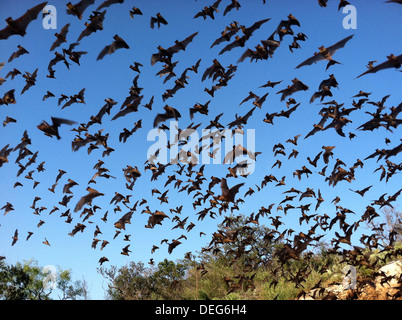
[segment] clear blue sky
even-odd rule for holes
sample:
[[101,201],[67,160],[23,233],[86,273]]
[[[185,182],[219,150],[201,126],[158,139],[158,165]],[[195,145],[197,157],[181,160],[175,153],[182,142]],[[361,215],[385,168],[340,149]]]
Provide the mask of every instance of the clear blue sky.
[[[308,165],[307,156],[313,157],[325,146],[336,146],[327,174],[338,158],[351,167],[357,159],[363,159],[379,148],[389,149],[400,144],[401,129],[391,133],[382,128],[373,132],[355,130],[371,118],[365,111],[375,112],[375,106],[368,105],[348,116],[351,121],[345,128],[345,133],[353,132],[358,136],[352,140],[340,137],[334,130],[328,130],[304,140],[305,136],[320,119],[318,99],[310,105],[309,100],[323,79],[334,73],[340,89],[332,88],[333,99],[350,107],[354,96],[361,90],[372,93],[370,99],[377,102],[390,93],[386,107],[396,106],[400,103],[401,73],[391,69],[357,79],[370,60],[384,61],[389,54],[401,55],[402,6],[381,1],[351,1],[357,10],[357,30],[345,30],[342,25],[345,14],[337,10],[338,1],[330,0],[327,8],[321,8],[316,1],[295,1],[269,0],[264,6],[261,0],[240,1],[242,7],[223,16],[223,10],[231,1],[222,0],[215,20],[192,17],[211,1],[129,1],[107,7],[103,30],[82,39],[76,50],[89,52],[81,57],[81,66],[72,63],[69,71],[62,62],[54,66],[56,79],[47,78],[47,67],[54,54],[48,50],[63,26],[70,22],[67,42],[54,50],[59,52],[77,39],[90,15],[103,1],[98,0],[84,12],[82,21],[65,13],[65,1],[49,1],[57,10],[57,30],[44,30],[40,17],[29,25],[26,37],[13,36],[6,40],[0,40],[0,62],[6,62],[0,73],[2,78],[14,68],[32,73],[38,67],[37,84],[20,96],[26,80],[19,75],[0,86],[0,96],[15,88],[17,104],[0,106],[0,121],[10,116],[18,121],[0,128],[0,149],[8,144],[15,148],[26,129],[32,142],[28,149],[39,154],[36,163],[17,178],[16,152],[11,153],[9,160],[0,170],[0,208],[10,201],[16,210],[0,216],[0,253],[11,263],[34,258],[42,265],[58,265],[64,269],[71,269],[75,278],[85,277],[90,286],[92,299],[103,299],[106,283],[96,270],[99,258],[104,255],[111,261],[104,266],[121,266],[133,260],[147,263],[151,257],[157,263],[166,257],[173,260],[183,257],[186,252],[199,250],[211,240],[210,235],[225,216],[198,221],[196,213],[205,207],[192,208],[192,196],[173,188],[173,182],[167,189],[162,186],[176,168],[172,167],[156,181],[150,182],[151,172],[143,170],[148,148],[153,144],[146,140],[155,116],[167,104],[179,110],[182,116],[178,124],[182,129],[191,123],[188,109],[198,102],[204,103],[211,99],[208,116],[196,114],[193,121],[201,124],[200,129],[208,125],[210,119],[223,112],[220,122],[225,125],[252,109],[251,100],[239,106],[250,90],[259,95],[270,93],[261,110],[257,108],[245,128],[255,130],[256,150],[263,153],[257,159],[255,172],[247,178],[228,179],[229,186],[245,181],[239,193],[242,197],[249,188],[261,183],[264,176],[271,173],[279,179],[286,175],[286,186],[276,188],[271,183],[260,192],[246,198],[239,212],[248,215],[275,202],[274,209],[285,196],[281,193],[293,187],[303,191],[308,187],[320,190],[325,200],[317,212],[334,217],[336,210],[331,202],[338,194],[342,200],[339,204],[356,212],[349,217],[351,223],[360,218],[367,205],[384,193],[393,194],[402,187],[397,174],[387,182],[379,181],[380,173],[372,173],[381,163],[373,159],[366,161],[363,170],[356,170],[356,180],[350,184],[344,181],[331,188],[317,172],[324,166],[322,159],[317,169]],[[102,107],[106,98],[112,98],[118,102],[109,116],[105,114],[102,124],[89,127],[91,135],[104,128],[103,134],[109,133],[108,145],[116,150],[110,156],[102,158],[102,147],[88,155],[85,146],[77,152],[71,152],[71,142],[76,134],[67,125],[60,128],[61,140],[47,137],[35,127],[44,120],[50,122],[51,115],[84,123]],[[149,215],[140,213],[146,206],[139,207],[126,229],[114,240],[114,223],[127,211],[121,203],[122,212],[113,213],[114,206],[109,204],[116,191],[124,195],[132,194],[130,205],[145,197],[151,210],[161,210],[173,217],[168,210],[183,205],[182,218],[189,216],[188,223],[194,222],[197,226],[187,234],[187,239],[168,256],[166,244],[159,245],[162,239],[176,239],[183,233],[181,229],[171,230],[175,223],[168,219],[153,229],[144,228]],[[179,62],[175,70],[178,76],[201,58],[198,74],[188,72],[188,85],[164,102],[161,94],[174,86],[174,78],[164,84],[163,79],[155,75],[162,67],[161,62],[151,66],[151,55],[157,52],[157,46],[170,47],[177,40],[182,40],[195,32],[199,33],[185,50],[176,54],[172,60]],[[266,40],[291,12],[299,20],[301,27],[294,26],[293,31],[305,33],[309,38],[291,53],[288,47],[293,38],[287,35],[271,59],[250,63],[249,59],[236,64],[246,48],[253,48],[262,40]],[[95,172],[93,167],[100,158],[116,179],[97,178],[92,187],[105,194],[92,202],[102,208],[85,223],[87,229],[71,238],[68,234],[83,219],[73,211]],[[257,20],[271,19],[252,35],[244,48],[237,48],[218,56],[225,43],[209,48],[232,20],[249,27]],[[128,67],[135,61],[143,63],[138,83],[143,89],[143,105],[155,95],[155,102],[151,111],[142,107],[136,112],[111,122],[127,95],[136,73]],[[308,91],[295,93],[292,97],[302,104],[289,118],[275,118],[273,126],[262,122],[265,114],[287,109],[277,92],[285,88],[296,77],[310,87]],[[201,81],[202,74],[215,57],[225,67],[233,64],[239,66],[228,86],[216,91],[214,99],[203,90],[212,86],[212,80]],[[321,45],[329,46],[351,34],[355,36],[333,57],[340,63],[325,71],[326,61],[296,69],[298,64],[313,55]],[[0,29],[6,26],[5,19],[10,16],[16,19],[34,4],[32,0],[0,1]],[[62,188],[69,178],[80,184],[72,188],[73,197],[69,205],[73,219],[70,225],[59,214],[67,209],[57,204],[63,197]],[[126,41],[130,49],[121,49],[97,62],[98,53],[112,41],[116,33]],[[85,104],[75,104],[62,110],[57,101],[61,94],[74,95],[85,87]],[[135,184],[133,192],[126,189],[122,169],[129,165],[138,167],[142,174]],[[298,224],[299,213],[289,211],[283,218],[286,227],[302,232],[309,229]],[[210,176],[225,177],[229,165],[207,165],[204,174],[208,180]],[[111,242],[103,251],[91,249],[91,244],[96,224],[102,232],[97,238]],[[140,118],[143,126],[123,144],[119,142],[119,134],[125,127],[131,129]],[[161,203],[150,195],[153,188],[168,190],[169,204]],[[153,29],[149,27],[150,18],[160,12],[169,24]],[[34,180],[41,182],[34,190],[32,181],[23,177],[43,161],[46,171],[33,173]],[[293,178],[292,173],[306,164],[314,173],[308,178]],[[40,216],[32,214],[30,207],[36,195],[42,198],[36,204],[47,208]],[[17,48],[20,44],[30,52],[7,64],[9,57]],[[279,142],[285,145],[287,156],[273,156],[272,147]],[[122,234],[131,234],[131,256],[120,255],[121,249],[128,244]],[[58,183],[55,194],[48,191],[58,174],[58,168],[67,172]],[[134,6],[139,7],[144,15],[130,19],[129,10]],[[359,190],[373,184],[363,199],[348,189]],[[268,81],[284,81],[275,88],[258,88]],[[284,141],[298,134],[302,134],[296,147]],[[12,247],[12,236],[18,227],[20,240]],[[286,159],[294,147],[300,152],[297,158]],[[277,159],[282,160],[282,168],[270,169]],[[41,101],[47,90],[57,97]],[[100,219],[107,209],[109,213],[107,224]],[[152,244],[161,247],[151,256]],[[48,216],[53,206],[58,206],[60,210]],[[28,231],[35,232],[29,240],[24,241]],[[299,203],[294,201],[295,206],[309,203],[308,198]],[[18,180],[24,187],[12,188]],[[392,141],[388,146],[384,145],[386,136]],[[400,155],[389,160],[400,163]],[[213,190],[218,195],[221,189],[217,185]],[[270,224],[270,220],[263,218],[260,223]],[[207,232],[207,236],[199,237],[199,231]],[[50,247],[41,243],[47,237]],[[37,229],[39,220],[46,222]],[[275,209],[273,215],[284,215]]]

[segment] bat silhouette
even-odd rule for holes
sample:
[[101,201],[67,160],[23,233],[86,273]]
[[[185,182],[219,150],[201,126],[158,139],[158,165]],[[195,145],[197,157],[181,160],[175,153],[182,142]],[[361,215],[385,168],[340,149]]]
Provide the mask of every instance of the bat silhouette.
[[314,53],[314,55],[303,62],[296,67],[296,69],[300,68],[300,67],[308,65],[312,65],[312,64],[322,60],[328,60],[329,62],[327,66],[327,68],[332,64],[337,63],[338,62],[333,62],[332,56],[334,55],[336,51],[344,47],[347,42],[351,39],[352,39],[354,35],[351,35],[331,46],[327,48],[323,46],[319,47],[319,52]]
[[124,3],[124,0],[106,0],[99,6],[98,7],[96,11],[98,11],[104,8],[106,8],[114,4],[120,3],[120,4]]
[[211,46],[211,48],[221,43],[226,41],[230,41],[231,37],[239,31],[240,29],[238,22],[235,21],[231,23],[230,26],[227,26],[224,31],[221,32],[221,36],[214,41]]
[[165,113],[160,113],[155,117],[153,125],[154,128],[158,126],[159,124],[160,123],[165,121],[168,119],[170,119],[175,118],[176,120],[181,117],[179,111],[174,108],[167,105],[165,106],[164,107]]
[[111,54],[115,52],[118,49],[124,48],[129,49],[129,47],[127,43],[120,37],[117,35],[116,35],[113,37],[115,41],[110,45],[107,45],[99,54],[97,58],[97,61],[103,59],[103,57],[107,54]]
[[68,23],[61,29],[60,33],[55,33],[55,35],[57,38],[55,42],[52,45],[50,49],[50,51],[52,51],[56,48],[60,46],[62,43],[67,42],[66,37],[67,34],[69,29],[70,23]]
[[154,29],[156,23],[158,26],[159,29],[161,24],[167,25],[168,23],[163,16],[159,13],[158,14],[157,12],[156,17],[151,17],[150,23],[150,27],[153,29]]
[[133,7],[132,10],[129,11],[130,16],[133,20],[134,19],[134,15],[143,15],[142,11],[138,8],[137,7]]
[[93,199],[99,196],[104,196],[104,194],[99,192],[96,190],[89,187],[86,188],[88,189],[86,189],[89,193],[81,198],[77,204],[74,210],[74,212],[76,212],[82,209],[83,206],[87,204],[91,204]]
[[32,86],[35,85],[36,82],[38,67],[32,74],[28,72],[26,72],[23,76],[26,80],[26,84],[22,90],[21,93],[21,95],[26,91]]
[[25,48],[20,45],[18,45],[18,50],[13,53],[12,54],[9,59],[8,62],[10,62],[24,54],[28,54],[29,53]]
[[73,15],[79,18],[81,21],[83,12],[87,9],[88,6],[95,3],[95,0],[82,0],[80,1],[74,5],[70,2],[67,3],[67,11],[66,9],[67,14]]
[[295,77],[292,81],[293,84],[285,89],[281,90],[282,91],[277,92],[277,94],[282,93],[281,100],[282,101],[286,99],[286,97],[287,97],[298,91],[302,91],[301,90],[305,91],[309,89],[309,87],[302,82],[296,78]]
[[236,120],[233,121],[228,124],[228,127],[231,128],[235,126],[241,127],[246,124],[249,118],[253,113],[256,108],[256,106],[254,106],[246,115],[242,116],[237,116],[237,114],[234,116],[236,116]]
[[155,65],[154,64],[159,61],[162,62],[170,61],[173,55],[181,50],[185,50],[188,44],[192,42],[194,38],[198,33],[199,32],[195,32],[183,40],[181,41],[175,40],[175,45],[172,46],[167,49],[162,48],[164,47],[158,46],[159,53],[152,54],[151,61],[151,65]]
[[51,117],[52,123],[51,125],[44,121],[36,127],[40,130],[44,132],[47,136],[51,137],[56,136],[57,140],[61,139],[61,138],[58,131],[58,129],[62,123],[63,124],[71,125],[77,123],[74,121],[59,118]]
[[14,20],[10,17],[5,20],[8,26],[1,30],[0,31],[0,40],[8,39],[10,36],[15,35],[25,36],[27,27],[31,22],[37,18],[39,14],[47,4],[47,2],[44,2],[28,10],[24,15],[19,18]]
[[362,77],[364,75],[372,73],[376,73],[376,72],[390,68],[394,68],[397,69],[401,67],[402,63],[402,55],[396,56],[394,54],[390,54],[392,55],[387,56],[387,61],[381,63],[376,66],[374,66],[368,70],[357,77],[358,78]]
[[231,4],[228,5],[225,9],[223,15],[224,16],[229,12],[234,9],[238,10],[241,6],[239,2],[236,0],[231,0]]
[[236,185],[229,189],[227,182],[225,178],[222,178],[221,180],[221,184],[222,196],[221,194],[218,198],[218,200],[229,202],[234,202],[235,195],[238,193],[240,187],[244,185],[244,183],[241,183]]

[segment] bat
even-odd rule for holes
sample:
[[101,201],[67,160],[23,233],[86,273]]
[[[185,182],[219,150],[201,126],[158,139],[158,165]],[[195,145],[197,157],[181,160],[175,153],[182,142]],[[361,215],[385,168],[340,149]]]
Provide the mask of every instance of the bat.
[[222,195],[218,197],[218,200],[229,202],[234,202],[235,195],[237,194],[240,188],[240,187],[244,185],[244,183],[241,183],[236,185],[229,189],[227,182],[225,178],[222,178],[221,181],[221,185]]
[[347,42],[351,39],[352,39],[354,35],[351,35],[331,46],[327,48],[323,47],[322,45],[319,49],[320,51],[297,66],[296,69],[300,68],[300,67],[308,65],[312,65],[312,64],[322,60],[328,60],[330,64],[332,60],[332,57],[335,53],[338,50],[344,47]]
[[372,73],[376,73],[376,72],[390,68],[395,68],[397,69],[401,67],[402,63],[402,55],[396,56],[394,54],[390,54],[392,55],[387,56],[387,61],[384,62],[379,64],[378,65],[371,68],[357,77],[358,78],[362,77],[364,75]]
[[13,53],[10,57],[8,61],[9,62],[10,62],[24,54],[28,54],[29,52],[23,47],[19,45],[18,46],[17,45],[18,49],[18,50]]
[[47,2],[44,2],[28,10],[24,15],[19,18],[14,20],[10,17],[5,20],[8,26],[1,30],[0,31],[0,40],[8,39],[10,36],[15,35],[26,36],[26,30],[29,24],[34,20],[36,20],[39,14],[47,4]]
[[58,140],[62,138],[59,135],[58,129],[62,123],[63,124],[71,125],[77,123],[74,121],[59,118],[51,117],[52,123],[51,125],[44,121],[36,127],[40,130],[43,131],[46,135],[50,137],[55,136]]
[[129,49],[129,45],[120,37],[117,35],[115,35],[114,38],[115,41],[110,45],[107,45],[99,54],[97,58],[97,61],[103,59],[103,57],[107,54],[111,54],[115,52],[118,49],[124,48]]
[[99,6],[98,7],[96,11],[100,11],[101,9],[106,8],[112,5],[113,4],[115,4],[120,3],[120,4],[124,3],[124,0],[106,0]]
[[50,51],[52,51],[56,48],[60,46],[62,43],[67,42],[66,37],[67,34],[69,29],[70,23],[68,23],[62,28],[60,33],[56,33],[55,35],[57,38],[55,42],[52,45],[50,49]]
[[81,0],[76,4],[74,5],[70,2],[67,3],[67,11],[66,9],[67,14],[73,15],[79,18],[81,21],[83,12],[86,10],[89,5],[94,4],[95,0]]

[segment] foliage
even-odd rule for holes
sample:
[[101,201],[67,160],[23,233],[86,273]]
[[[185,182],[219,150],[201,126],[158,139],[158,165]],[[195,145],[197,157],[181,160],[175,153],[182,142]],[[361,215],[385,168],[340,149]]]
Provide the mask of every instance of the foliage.
[[[197,254],[188,255],[186,259],[174,262],[166,259],[154,267],[145,267],[142,262],[133,262],[119,269],[115,267],[100,269],[101,273],[110,280],[108,292],[110,299],[160,299],[189,300],[200,299],[207,300],[220,299],[235,300],[262,299],[266,300],[275,299],[284,300],[293,299],[314,288],[319,288],[334,283],[342,282],[344,276],[343,269],[351,261],[337,251],[332,249],[327,244],[321,243],[310,251],[303,254],[297,258],[291,257],[285,260],[279,259],[275,253],[281,251],[287,243],[283,242],[268,243],[264,237],[270,230],[264,226],[252,223],[244,216],[224,226],[220,226],[210,245]],[[402,251],[398,242],[392,249],[384,250],[373,250],[369,248],[356,248],[356,254],[353,265],[357,268],[357,276],[364,279],[373,276],[376,270],[393,259],[400,259]],[[228,236],[229,240],[220,241]],[[229,237],[235,233],[236,237]]]
[[63,270],[59,268],[56,273],[57,276],[55,286],[45,287],[46,280],[49,275],[44,268],[39,267],[36,261],[32,260],[21,263],[18,262],[14,265],[7,264],[3,259],[0,263],[0,299],[5,300],[52,300],[54,296],[61,300],[74,300],[83,296],[84,290],[81,281],[72,281],[70,270]]

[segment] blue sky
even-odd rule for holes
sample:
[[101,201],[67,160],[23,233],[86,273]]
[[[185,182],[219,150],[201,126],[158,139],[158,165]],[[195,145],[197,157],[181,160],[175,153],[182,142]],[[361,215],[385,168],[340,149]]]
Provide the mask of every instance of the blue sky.
[[[26,37],[13,36],[6,40],[0,40],[0,62],[6,62],[0,74],[3,78],[13,68],[31,73],[38,67],[37,84],[20,96],[25,80],[19,75],[0,86],[0,96],[15,88],[17,104],[0,107],[0,121],[10,116],[18,121],[0,128],[0,149],[6,145],[17,146],[25,129],[32,141],[29,150],[38,152],[37,162],[28,171],[32,170],[44,160],[46,171],[32,174],[40,184],[33,190],[33,181],[24,178],[25,172],[17,178],[16,151],[10,155],[9,162],[0,169],[0,208],[10,201],[15,210],[0,218],[0,252],[10,263],[35,258],[42,265],[58,265],[65,269],[71,269],[76,278],[84,277],[90,284],[92,299],[103,299],[106,283],[96,270],[99,258],[104,255],[111,261],[104,266],[114,265],[121,266],[133,260],[147,262],[152,258],[157,263],[166,257],[173,260],[183,257],[186,252],[199,250],[210,241],[210,234],[225,217],[198,219],[192,205],[192,195],[162,185],[175,168],[171,168],[156,181],[150,182],[150,171],[144,171],[147,150],[154,143],[146,140],[155,116],[167,104],[179,110],[182,116],[178,123],[181,129],[191,124],[188,109],[198,102],[204,103],[211,99],[208,116],[196,114],[193,121],[204,127],[218,114],[224,113],[219,122],[225,125],[234,120],[236,114],[243,115],[252,108],[251,100],[238,106],[251,90],[258,95],[269,94],[261,110],[257,108],[245,129],[255,129],[256,150],[263,153],[258,157],[254,173],[247,178],[228,178],[229,186],[245,181],[239,193],[242,197],[249,188],[261,183],[264,176],[271,173],[279,179],[286,175],[286,186],[276,187],[272,184],[246,199],[239,212],[248,215],[272,203],[278,204],[285,197],[282,193],[292,187],[304,191],[308,187],[320,190],[325,200],[318,211],[334,217],[336,210],[331,200],[338,196],[342,199],[339,204],[357,213],[350,216],[350,222],[357,220],[372,201],[384,193],[393,194],[402,187],[397,174],[387,182],[379,180],[380,172],[372,172],[381,165],[374,159],[366,161],[363,170],[356,170],[356,180],[350,184],[344,181],[331,188],[317,172],[324,166],[322,160],[309,178],[295,179],[291,173],[307,164],[307,156],[313,157],[325,146],[336,146],[328,171],[339,157],[349,168],[358,159],[363,159],[378,149],[398,146],[401,135],[400,128],[391,133],[383,128],[373,131],[356,131],[357,127],[372,118],[364,111],[375,112],[375,106],[367,105],[348,116],[351,121],[345,128],[345,133],[353,132],[358,136],[352,140],[340,137],[333,129],[318,133],[307,139],[302,139],[320,119],[318,112],[322,107],[317,100],[310,105],[309,100],[323,79],[334,73],[340,88],[332,88],[333,99],[350,107],[354,96],[361,90],[372,93],[370,99],[377,102],[390,93],[386,107],[396,106],[400,103],[401,73],[390,69],[356,79],[370,60],[385,61],[387,54],[401,54],[400,38],[402,33],[401,6],[380,1],[350,1],[357,8],[357,29],[344,29],[341,24],[346,15],[337,10],[338,1],[328,1],[328,8],[321,8],[316,1],[290,1],[268,0],[264,6],[260,0],[242,1],[240,11],[233,10],[223,17],[224,8],[231,2],[222,0],[215,20],[192,17],[211,1],[127,1],[107,7],[103,30],[82,39],[76,50],[89,52],[81,57],[81,66],[72,63],[69,71],[61,62],[54,67],[56,79],[47,79],[47,67],[54,54],[48,50],[64,24],[71,23],[66,43],[54,50],[59,52],[77,39],[90,15],[103,1],[98,0],[84,12],[83,20],[66,14],[64,1],[49,1],[57,10],[57,30],[44,30],[40,17],[29,25]],[[113,213],[114,206],[109,204],[116,191],[124,195],[132,194],[130,205],[145,197],[151,210],[161,210],[173,217],[168,210],[183,205],[182,218],[187,216],[197,227],[185,234],[188,238],[168,256],[166,245],[158,245],[162,239],[175,239],[184,233],[180,229],[171,230],[175,223],[168,219],[153,229],[144,228],[149,215],[140,213],[146,206],[139,207],[125,231],[114,240],[114,223],[127,211],[121,204],[122,212]],[[72,153],[71,142],[76,135],[68,125],[60,127],[61,141],[46,136],[35,127],[44,120],[50,122],[51,115],[84,123],[102,107],[108,97],[118,102],[109,116],[105,115],[102,125],[93,125],[90,130],[91,135],[103,128],[103,134],[109,133],[108,145],[116,150],[103,159],[101,148],[88,155],[85,147]],[[116,179],[98,179],[90,186],[105,194],[92,202],[102,208],[86,224],[86,230],[71,237],[67,234],[82,220],[78,213],[72,213],[73,222],[68,225],[59,214],[67,209],[57,204],[63,197],[62,188],[69,177],[80,184],[72,188],[74,195],[69,205],[72,212],[94,173],[93,167],[100,158]],[[168,48],[177,40],[182,40],[195,32],[199,33],[185,50],[174,55],[173,61],[179,61],[175,70],[178,75],[201,59],[198,73],[188,72],[188,85],[164,102],[161,94],[175,85],[173,79],[164,84],[163,79],[155,75],[162,67],[161,62],[151,66],[151,55],[157,52],[158,45]],[[299,20],[301,27],[294,26],[293,31],[305,33],[309,38],[291,53],[288,47],[293,38],[287,35],[271,59],[251,63],[248,59],[238,64],[238,60],[247,48],[253,48],[272,34],[281,20],[291,13]],[[271,19],[252,35],[244,48],[236,48],[221,55],[217,55],[226,43],[210,48],[214,41],[229,23],[236,21],[248,27],[257,20]],[[136,73],[128,67],[135,61],[143,64],[138,82],[142,89],[143,105],[155,95],[155,102],[151,111],[142,107],[136,113],[111,121],[126,97]],[[296,77],[310,87],[308,91],[295,93],[292,97],[302,104],[289,118],[275,118],[273,126],[262,122],[265,114],[287,109],[277,92],[285,88]],[[202,74],[215,57],[224,66],[237,65],[235,76],[212,97],[203,90],[212,86],[211,78],[201,82]],[[298,64],[313,55],[321,45],[329,46],[352,34],[353,38],[333,56],[340,63],[325,71],[326,61],[295,69]],[[0,2],[0,30],[6,25],[4,20],[9,16],[17,18],[32,6],[32,1],[18,0]],[[98,53],[112,41],[116,33],[126,41],[130,49],[121,49],[97,62]],[[142,174],[132,192],[126,189],[122,169],[128,165],[138,166]],[[85,87],[85,104],[75,104],[62,110],[57,101],[61,94],[74,95]],[[298,213],[290,211],[285,217],[280,210],[273,215],[283,215],[284,227],[302,231],[309,230],[305,225],[299,226]],[[103,251],[91,249],[91,244],[96,224],[103,233],[97,237],[111,242]],[[225,177],[229,165],[207,165],[204,173],[207,179],[211,176]],[[117,139],[124,127],[131,129],[140,118],[143,126],[123,144]],[[168,25],[153,29],[149,26],[150,17],[159,12],[168,20]],[[168,190],[169,204],[162,204],[150,195],[153,188]],[[32,214],[31,204],[36,196],[42,197],[36,205],[48,207],[40,216]],[[7,64],[9,57],[17,48],[20,44],[30,52]],[[58,168],[67,171],[56,188],[55,194],[48,191],[58,174]],[[279,142],[285,145],[287,156],[273,156],[272,147]],[[120,254],[122,248],[128,244],[122,234],[131,234],[131,254],[127,257]],[[139,7],[144,15],[130,19],[129,10],[134,6]],[[373,184],[363,199],[348,189],[359,190]],[[284,81],[274,88],[258,88],[268,81]],[[301,133],[298,145],[294,146],[285,141]],[[18,227],[20,240],[12,248],[11,239]],[[287,159],[293,148],[299,151],[297,159]],[[282,160],[282,168],[270,169],[277,159]],[[41,101],[47,90],[57,97]],[[107,224],[100,220],[107,209],[109,213]],[[48,215],[53,206],[58,206],[61,210]],[[29,240],[24,241],[28,231],[35,232]],[[13,188],[15,181],[20,181],[24,187]],[[356,232],[355,241],[359,244],[359,232],[367,231],[363,229]],[[161,248],[151,255],[152,244]],[[50,241],[51,247],[42,244],[45,237]],[[389,160],[399,164],[400,155]],[[386,136],[392,141],[388,146],[384,145]],[[35,227],[40,220],[46,221],[40,228]],[[213,191],[220,195],[220,187],[215,186]],[[260,223],[270,224],[270,220],[263,218]],[[199,231],[207,232],[207,236],[199,237]],[[297,205],[310,203],[305,199]]]

